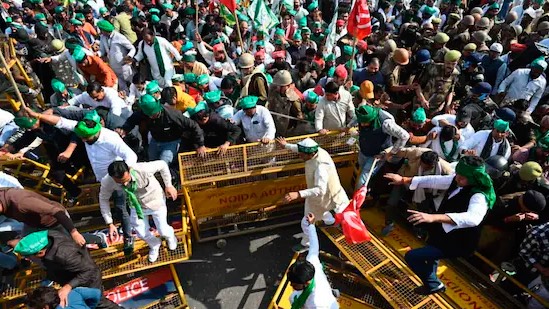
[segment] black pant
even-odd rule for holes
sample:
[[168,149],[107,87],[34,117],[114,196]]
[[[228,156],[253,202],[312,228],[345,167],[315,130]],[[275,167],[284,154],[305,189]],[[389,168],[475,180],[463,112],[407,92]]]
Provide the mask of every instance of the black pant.
[[103,295],[100,301],[96,307],[96,309],[115,309],[122,308],[117,304],[108,299]]

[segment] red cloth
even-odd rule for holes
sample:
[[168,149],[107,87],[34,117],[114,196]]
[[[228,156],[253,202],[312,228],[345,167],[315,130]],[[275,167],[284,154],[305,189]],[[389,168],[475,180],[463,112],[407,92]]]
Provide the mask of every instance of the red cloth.
[[336,26],[343,26],[345,23],[345,21],[343,20],[337,20],[336,22]]
[[263,49],[258,51],[255,53],[255,58],[257,58],[261,56],[263,56],[264,58],[265,54],[265,50]]
[[220,0],[219,2],[224,5],[233,13],[235,12],[236,8],[236,0]]
[[352,199],[346,209],[341,213],[335,213],[335,224],[341,224],[342,229],[348,244],[356,244],[370,241],[371,237],[360,216],[360,208],[364,201],[368,190],[366,186],[361,186],[354,194]]
[[367,0],[357,0],[349,16],[347,27],[348,33],[357,38],[361,40],[371,34],[372,25],[371,24],[371,18],[368,6]]
[[368,46],[367,42],[363,40],[359,40],[357,43],[357,47],[360,49],[365,50],[369,47]]
[[334,74],[339,77],[345,79],[348,77],[348,72],[347,68],[343,65],[338,65],[335,70]]
[[518,43],[512,43],[510,46],[510,48],[511,52],[516,53],[520,53],[524,51],[527,47],[527,45]]
[[281,50],[279,51],[272,52],[272,57],[273,59],[280,58],[285,58],[285,51]]
[[313,93],[314,92],[319,96],[324,96],[324,91],[322,87],[323,86],[318,85],[313,89]]
[[216,52],[220,52],[224,50],[224,45],[223,43],[219,43],[212,46],[213,51]]

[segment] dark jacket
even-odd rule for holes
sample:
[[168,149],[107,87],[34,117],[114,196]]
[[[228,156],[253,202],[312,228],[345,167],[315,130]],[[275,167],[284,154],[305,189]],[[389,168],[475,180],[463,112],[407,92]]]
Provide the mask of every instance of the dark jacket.
[[52,201],[37,193],[29,190],[14,188],[0,188],[0,203],[3,208],[2,214],[8,217],[24,223],[32,227],[39,228],[48,228],[56,226],[57,224],[61,224],[70,232],[74,227],[71,220],[66,214],[66,209],[59,203]]
[[68,284],[73,288],[80,287],[87,287],[101,289],[102,283],[101,272],[92,259],[89,253],[85,247],[80,247],[67,235],[61,232],[54,230],[49,230],[48,235],[49,243],[47,247],[45,256],[41,260],[46,270],[46,275],[48,279],[63,285]]
[[214,148],[218,147],[228,141],[232,144],[236,144],[240,136],[241,132],[240,127],[235,125],[229,121],[223,119],[215,113],[211,112],[208,121],[205,125],[200,125],[204,133],[204,143],[206,147],[210,148]]
[[139,111],[134,112],[126,121],[126,122],[122,127],[126,132],[130,132],[134,127],[140,124],[142,120],[146,120],[146,126],[154,140],[158,142],[170,142],[180,140],[186,132],[187,133],[192,136],[194,146],[196,148],[204,146],[204,135],[202,130],[196,122],[186,117],[179,111],[168,107],[164,107],[158,118],[152,119],[145,115]]

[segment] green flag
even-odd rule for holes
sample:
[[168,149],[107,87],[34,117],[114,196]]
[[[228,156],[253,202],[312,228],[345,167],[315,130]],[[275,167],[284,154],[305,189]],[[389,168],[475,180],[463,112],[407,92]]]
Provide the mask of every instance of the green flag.
[[279,22],[278,18],[266,4],[264,0],[253,0],[248,9],[248,14],[250,19],[254,21],[254,27],[257,29],[269,30],[275,27]]
[[220,5],[220,13],[221,17],[223,17],[227,23],[227,25],[232,27],[233,26],[236,24],[236,20],[234,15],[225,5],[221,4]]

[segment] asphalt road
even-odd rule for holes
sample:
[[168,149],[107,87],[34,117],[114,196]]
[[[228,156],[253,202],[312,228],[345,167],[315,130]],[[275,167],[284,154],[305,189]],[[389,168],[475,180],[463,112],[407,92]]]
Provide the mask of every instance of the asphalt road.
[[217,248],[215,241],[204,243],[193,243],[193,254],[190,261],[178,265],[179,274],[190,308],[203,309],[249,309],[266,308],[275,293],[279,281],[283,275],[293,255],[291,247],[300,241],[296,238],[302,232],[298,224],[297,224],[274,230],[246,235],[226,238],[228,244],[222,249]]

